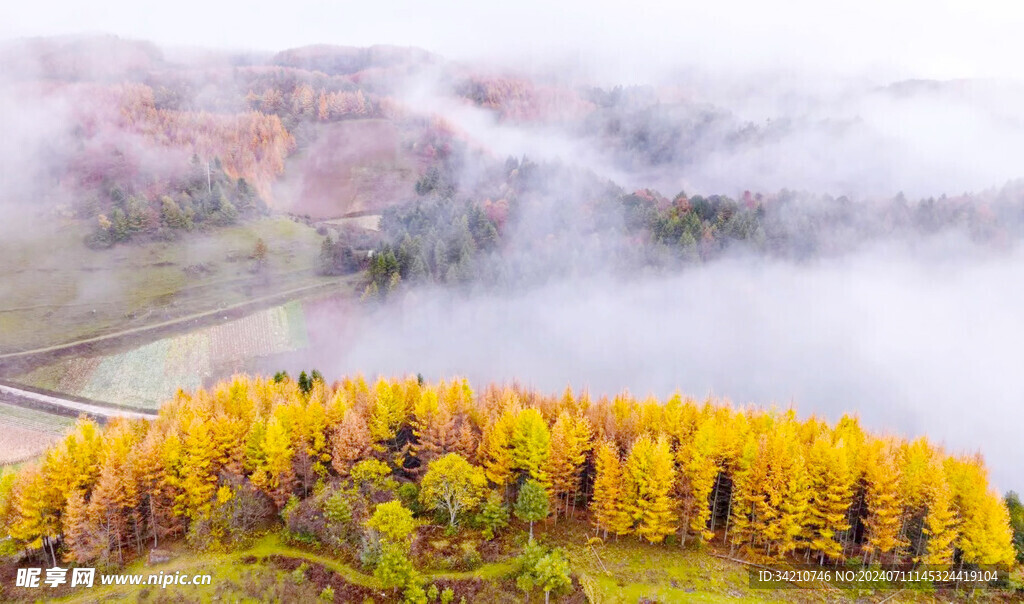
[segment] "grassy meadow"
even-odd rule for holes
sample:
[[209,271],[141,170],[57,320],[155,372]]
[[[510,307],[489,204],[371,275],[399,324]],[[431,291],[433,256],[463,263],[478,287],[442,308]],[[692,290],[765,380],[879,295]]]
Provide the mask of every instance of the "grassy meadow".
[[[77,221],[52,227],[25,239],[6,237],[0,243],[0,334],[0,354],[42,348],[135,328],[239,304],[257,298],[331,281],[314,275],[313,268],[321,240],[313,228],[285,217],[265,218],[214,231],[188,233],[177,240],[122,244],[106,250],[91,250],[82,243],[87,228]],[[263,239],[268,249],[265,266],[258,271],[252,255],[257,239]]]

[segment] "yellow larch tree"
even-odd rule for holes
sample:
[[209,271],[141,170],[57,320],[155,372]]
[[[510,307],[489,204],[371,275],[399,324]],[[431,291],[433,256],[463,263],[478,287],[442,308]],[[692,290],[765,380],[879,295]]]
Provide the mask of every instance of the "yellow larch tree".
[[793,541],[801,529],[808,496],[806,473],[799,448],[798,427],[790,411],[775,421],[773,429],[762,438],[755,465],[760,467],[758,473],[763,477],[760,483],[761,497],[755,500],[756,518],[754,522],[758,539],[765,544],[765,553],[770,556],[774,548],[781,554],[793,547]]
[[604,440],[599,443],[595,451],[595,475],[591,508],[595,529],[603,532],[606,539],[609,532],[618,535],[628,534],[631,526],[631,522],[625,510],[624,491],[624,477],[618,450],[610,441]]
[[796,443],[791,443],[785,471],[784,489],[782,499],[780,503],[778,549],[778,554],[781,556],[793,551],[803,544],[801,538],[808,520],[808,509],[811,497],[811,481],[803,455]]
[[[543,469],[550,482],[549,492],[555,499],[564,498],[565,502],[564,515],[568,516],[570,501],[575,494],[580,480],[580,473],[591,445],[590,422],[581,416],[573,416],[564,409],[559,414],[550,431],[550,439],[549,454]],[[559,511],[556,507],[556,517]]]
[[158,546],[160,538],[172,532],[176,527],[176,518],[173,513],[174,496],[168,491],[163,454],[163,443],[165,439],[165,433],[154,425],[149,430],[139,447],[138,453],[135,457],[135,475],[138,482],[139,495],[143,505],[144,519],[152,536],[154,548]]
[[979,454],[974,456],[950,457],[945,460],[946,475],[952,490],[954,503],[960,517],[959,536],[957,546],[961,551],[966,563],[999,565],[1012,563],[1013,557],[1011,531],[1009,524],[1008,512],[998,495],[989,491],[987,485],[987,471]]
[[633,531],[642,538],[652,543],[659,543],[676,530],[674,508],[671,493],[675,479],[675,473],[672,455],[667,438],[663,436],[653,441],[649,435],[643,434],[634,443],[626,462],[624,476],[625,508],[631,521]]
[[291,463],[294,452],[291,439],[285,423],[276,413],[268,421],[262,444],[263,458],[263,463],[256,469],[251,478],[254,485],[267,493],[279,508],[283,507],[290,495],[295,483],[295,478]]
[[478,450],[478,458],[481,462],[485,470],[485,474],[490,481],[499,487],[505,487],[510,483],[514,466],[512,455],[512,436],[516,421],[518,410],[513,408],[503,410],[493,423],[485,427]]
[[676,494],[680,505],[681,521],[681,546],[685,546],[689,534],[693,534],[700,544],[707,541],[714,535],[708,530],[708,524],[712,511],[709,502],[719,471],[715,456],[717,430],[715,425],[710,419],[705,417],[689,442],[679,444],[676,454],[677,467]]
[[396,382],[392,383],[382,378],[374,385],[370,414],[368,418],[368,426],[374,449],[382,453],[388,449],[397,450],[398,446],[397,440],[399,428],[405,423],[411,410],[404,383]]
[[827,559],[840,560],[843,555],[843,545],[835,538],[841,533],[849,529],[848,512],[853,500],[853,475],[849,467],[849,460],[842,440],[832,444],[827,436],[819,436],[812,444],[808,452],[807,470],[810,481],[810,496],[804,535],[808,548],[808,553],[817,552],[819,565]]
[[411,450],[412,454],[420,463],[419,470],[424,472],[431,461],[454,451],[457,437],[455,417],[449,397],[439,397],[437,388],[424,388],[413,410],[413,433],[417,441]]
[[97,559],[100,555],[102,548],[98,541],[97,537],[100,532],[98,518],[89,513],[89,507],[84,498],[84,492],[75,489],[68,498],[63,530],[65,551],[65,560],[83,565]]
[[512,431],[510,443],[513,468],[524,471],[532,478],[543,484],[545,488],[549,488],[549,479],[545,471],[550,451],[550,433],[547,425],[541,413],[536,408],[526,408],[518,413]]
[[216,487],[217,477],[214,466],[217,453],[210,433],[209,424],[203,419],[197,416],[192,419],[181,443],[180,456],[176,474],[176,485],[181,488],[176,498],[175,513],[194,519],[205,516],[209,512]]
[[933,481],[927,513],[924,519],[923,533],[927,539],[921,560],[925,565],[947,567],[953,563],[954,545],[958,535],[958,520],[956,512],[953,506],[953,495],[940,466],[936,463],[932,464],[938,479]]
[[865,448],[867,459],[865,464],[867,517],[866,522],[867,532],[865,548],[866,562],[872,563],[876,554],[880,557],[889,554],[895,561],[906,543],[901,534],[901,528],[904,510],[900,487],[901,477],[897,448],[891,440],[876,440],[867,443]]
[[760,436],[750,433],[736,462],[732,477],[733,483],[730,508],[729,525],[726,530],[726,539],[730,542],[732,552],[738,546],[748,546],[753,542],[755,534],[755,522],[757,518],[758,501],[764,499],[758,485],[763,476],[765,466],[757,463],[757,454],[760,447]]

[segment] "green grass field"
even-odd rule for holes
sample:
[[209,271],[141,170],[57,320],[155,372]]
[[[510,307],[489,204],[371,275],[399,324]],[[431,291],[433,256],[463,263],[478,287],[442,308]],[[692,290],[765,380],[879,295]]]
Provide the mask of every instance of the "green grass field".
[[[587,539],[593,534],[586,523],[577,520],[536,526],[539,540],[546,545],[566,548],[580,590],[563,598],[571,602],[618,603],[735,602],[956,602],[968,598],[969,594],[885,590],[853,593],[831,588],[820,590],[801,589],[767,590],[750,588],[746,565],[717,557],[712,549],[698,551],[663,545],[651,545],[629,537],[591,545]],[[80,602],[304,602],[325,601],[324,588],[332,587],[335,602],[398,602],[395,592],[384,589],[371,573],[336,559],[326,553],[287,544],[279,533],[273,532],[238,550],[195,553],[179,542],[160,544],[171,560],[153,565],[138,559],[122,568],[99,571],[120,574],[212,574],[211,584],[195,586],[96,586],[90,589],[50,588],[44,592],[3,586],[0,601],[36,600],[44,596],[53,601]],[[536,590],[528,595],[518,590],[510,576],[515,566],[510,558],[486,563],[472,571],[451,572],[420,569],[419,573],[426,586],[454,587],[457,603],[460,593],[473,593],[472,600],[493,604],[543,602],[543,594]],[[975,601],[1010,601],[1011,595],[994,592],[969,595]],[[502,538],[518,544],[523,536],[520,525]]]
[[[283,217],[265,218],[214,231],[190,233],[175,241],[122,244],[106,250],[91,250],[82,243],[88,227],[76,221],[35,229],[32,237],[0,239],[0,309],[0,353],[34,349],[143,326],[237,304],[255,298],[330,281],[316,276],[313,270],[321,239],[311,227]],[[262,238],[269,247],[265,269],[256,273],[251,255],[257,240]]]

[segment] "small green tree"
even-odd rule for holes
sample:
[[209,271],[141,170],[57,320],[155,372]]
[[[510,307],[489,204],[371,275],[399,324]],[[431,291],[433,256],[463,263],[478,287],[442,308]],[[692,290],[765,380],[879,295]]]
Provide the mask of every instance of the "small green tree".
[[164,195],[161,199],[161,216],[162,220],[167,227],[174,229],[188,230],[192,228],[192,220],[171,197]]
[[541,483],[535,480],[528,480],[520,489],[515,503],[514,512],[517,518],[530,523],[530,531],[529,536],[531,543],[533,540],[533,522],[546,518],[549,512],[549,501],[547,491]]
[[407,553],[407,549],[404,545],[386,541],[382,543],[381,553],[374,571],[374,575],[386,589],[397,589],[407,586],[415,576],[415,571]]
[[434,599],[429,597],[428,593],[424,588],[420,581],[416,580],[410,580],[403,594],[403,604],[427,604]]
[[229,201],[225,195],[221,194],[218,199],[217,206],[217,210],[213,218],[214,222],[221,225],[227,225],[232,224],[238,219],[238,211],[234,205]]
[[569,563],[564,551],[557,549],[546,551],[541,545],[531,542],[517,561],[518,565],[516,584],[522,591],[529,592],[536,588],[543,590],[545,594],[545,604],[549,602],[551,593],[565,593],[572,587]]
[[1010,525],[1013,532],[1012,542],[1016,551],[1016,557],[1019,562],[1024,563],[1024,508],[1017,493],[1013,491],[1009,491],[1004,498],[1004,502],[1010,515]]
[[128,218],[123,210],[119,207],[114,209],[111,215],[111,233],[115,241],[126,241],[131,236],[131,231]]
[[489,540],[493,539],[498,530],[508,525],[509,515],[509,511],[507,507],[504,503],[500,494],[495,491],[491,491],[488,496],[476,518],[477,524],[482,527],[485,539]]
[[553,550],[541,559],[535,567],[535,574],[537,585],[544,591],[546,604],[550,601],[550,594],[566,592],[572,587],[569,563],[564,553],[559,550]]

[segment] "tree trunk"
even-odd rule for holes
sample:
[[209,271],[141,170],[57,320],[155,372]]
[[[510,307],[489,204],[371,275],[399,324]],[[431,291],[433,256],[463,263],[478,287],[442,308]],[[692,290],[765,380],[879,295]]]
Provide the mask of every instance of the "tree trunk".
[[52,540],[49,536],[44,537],[44,552],[48,546],[51,557],[53,567],[57,566]]
[[682,548],[684,547],[688,532],[688,512],[684,517],[681,526],[680,547]]
[[719,485],[722,473],[720,471],[716,476],[715,487],[714,485],[711,508],[710,531],[714,534],[716,521]]
[[733,499],[733,494],[731,489],[728,503],[726,517],[725,531],[724,533],[723,542],[728,542],[729,525],[731,518],[731,507]]
[[533,543],[533,525],[534,523],[531,519],[530,523],[529,536],[529,541]]
[[151,521],[153,533],[154,549],[158,548],[158,529],[156,521],[155,506],[152,496],[150,496],[150,501]]

